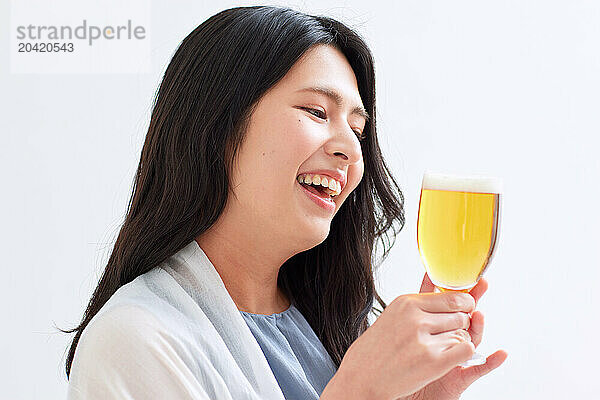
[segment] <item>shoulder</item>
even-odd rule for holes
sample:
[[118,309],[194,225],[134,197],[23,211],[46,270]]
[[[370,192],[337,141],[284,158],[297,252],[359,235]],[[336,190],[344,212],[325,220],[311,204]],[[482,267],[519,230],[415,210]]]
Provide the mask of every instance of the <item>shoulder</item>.
[[155,398],[158,394],[178,397],[185,397],[192,393],[202,394],[203,390],[195,379],[195,365],[188,355],[189,349],[160,322],[149,310],[133,305],[120,305],[100,312],[93,318],[84,330],[77,346],[73,361],[69,383],[70,398],[102,398],[107,399],[118,398],[126,393],[133,398]]
[[84,330],[78,343],[73,363],[83,367],[87,370],[105,367],[133,368],[151,353],[157,353],[164,344],[164,340],[169,341],[170,334],[153,314],[146,309],[132,305],[123,305],[100,311],[90,322]]
[[140,358],[139,353],[143,353],[143,357],[149,357],[148,353],[164,355],[166,353],[176,355],[193,367],[198,353],[205,350],[197,340],[197,335],[210,336],[212,326],[204,313],[191,297],[175,279],[161,268],[155,268],[119,288],[92,319],[83,331],[76,350],[75,357],[85,358],[85,354],[93,354],[96,358],[100,355],[104,355],[108,358],[115,357],[118,350],[126,350],[127,354],[118,354],[120,362],[130,357],[135,361]]
[[130,344],[134,346],[145,345],[151,344],[158,333],[167,333],[162,325],[152,312],[142,307],[135,305],[120,305],[106,310],[101,310],[90,322],[86,327],[80,339],[79,345],[93,346],[97,348],[101,348],[107,346],[122,346]]

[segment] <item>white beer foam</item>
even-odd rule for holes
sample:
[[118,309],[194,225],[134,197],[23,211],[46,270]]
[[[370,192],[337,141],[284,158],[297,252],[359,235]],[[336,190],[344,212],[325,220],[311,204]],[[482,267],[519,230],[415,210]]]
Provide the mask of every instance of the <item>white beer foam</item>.
[[478,193],[502,193],[503,183],[501,179],[493,177],[473,176],[459,176],[428,172],[423,175],[422,189],[436,190],[455,191]]

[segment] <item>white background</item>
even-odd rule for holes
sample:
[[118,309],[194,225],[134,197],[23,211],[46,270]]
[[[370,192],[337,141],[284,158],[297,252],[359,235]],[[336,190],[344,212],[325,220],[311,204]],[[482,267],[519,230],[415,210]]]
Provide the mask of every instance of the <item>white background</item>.
[[[334,2],[321,1],[272,3],[339,18],[358,30],[370,44],[376,60],[379,135],[385,155],[406,197],[406,225],[378,275],[380,291],[388,302],[400,294],[418,291],[423,272],[416,244],[416,223],[420,180],[424,170],[495,175],[504,179],[505,189],[502,229],[496,256],[486,275],[491,287],[479,304],[486,317],[486,333],[480,349],[487,354],[501,348],[510,353],[505,365],[471,385],[462,399],[532,399],[598,398],[597,360],[600,356],[597,343],[600,270],[598,247],[600,162],[598,156],[600,126],[600,2],[579,0],[459,1]],[[0,167],[3,191],[0,197],[2,270],[0,298],[2,320],[0,373],[2,398],[19,399],[63,398],[67,392],[63,360],[70,337],[57,332],[53,325],[67,328],[78,322],[108,256],[125,213],[133,179],[148,124],[154,92],[178,43],[201,22],[220,10],[243,3],[188,2],[157,2],[152,3],[150,74],[18,75],[9,74],[8,31],[3,27],[0,39]],[[0,2],[0,26],[9,27],[9,4]]]

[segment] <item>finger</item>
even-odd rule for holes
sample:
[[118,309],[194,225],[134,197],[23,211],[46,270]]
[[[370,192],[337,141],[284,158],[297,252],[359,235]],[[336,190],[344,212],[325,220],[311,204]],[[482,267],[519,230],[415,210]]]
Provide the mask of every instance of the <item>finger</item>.
[[486,278],[481,278],[477,284],[473,287],[469,293],[475,299],[476,305],[478,301],[487,290],[488,288],[488,284],[487,280],[484,279]]
[[469,313],[473,311],[475,306],[475,302],[473,297],[470,294],[457,292],[444,292],[442,293],[422,293],[418,295],[418,305],[423,311],[435,313],[458,312],[465,312]]
[[490,372],[498,367],[506,360],[508,353],[504,350],[500,350],[487,357],[486,363],[482,365],[474,366],[465,368],[461,370],[463,381],[467,386],[471,384],[476,380]]
[[425,273],[419,293],[427,293],[434,292],[435,285],[432,283],[427,273]]
[[473,342],[476,347],[481,343],[484,329],[484,315],[479,311],[475,311],[472,315],[468,331],[471,336]]
[[449,347],[444,351],[442,353],[441,360],[441,364],[447,368],[452,368],[457,366],[461,363],[466,361],[471,358],[475,350],[473,343],[470,341],[462,341]]
[[462,329],[467,330],[469,328],[471,321],[469,314],[461,312],[457,312],[455,313],[446,313],[426,314],[426,324],[429,328],[429,333],[434,334]]
[[431,336],[440,344],[443,353],[444,352],[448,351],[453,347],[459,344],[464,343],[472,343],[471,337],[467,330],[457,329],[457,330],[439,333]]

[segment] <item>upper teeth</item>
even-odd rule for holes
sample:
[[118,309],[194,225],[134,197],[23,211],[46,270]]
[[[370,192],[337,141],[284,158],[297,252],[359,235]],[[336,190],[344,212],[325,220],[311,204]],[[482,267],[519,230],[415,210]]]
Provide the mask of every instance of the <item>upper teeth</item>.
[[333,178],[321,175],[315,174],[303,174],[296,177],[300,184],[301,183],[316,185],[319,185],[325,188],[325,192],[329,194],[332,197],[339,195],[341,191],[341,183]]

